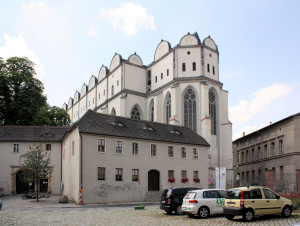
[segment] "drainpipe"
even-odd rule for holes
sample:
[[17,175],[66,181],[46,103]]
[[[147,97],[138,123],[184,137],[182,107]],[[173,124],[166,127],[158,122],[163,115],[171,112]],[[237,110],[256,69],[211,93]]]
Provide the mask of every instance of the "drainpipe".
[[63,145],[63,140],[61,143],[61,147],[60,160],[61,160],[60,163],[61,170],[60,171],[60,194],[62,197],[62,153],[63,147],[62,149]]

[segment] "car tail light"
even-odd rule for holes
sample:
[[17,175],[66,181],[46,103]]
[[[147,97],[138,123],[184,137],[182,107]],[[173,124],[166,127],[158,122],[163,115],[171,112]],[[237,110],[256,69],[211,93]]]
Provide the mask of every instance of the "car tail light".
[[241,190],[240,197],[240,207],[244,207],[243,193],[243,190]]
[[168,199],[168,204],[171,204],[171,199]]
[[189,203],[198,203],[198,201],[196,200],[189,200]]

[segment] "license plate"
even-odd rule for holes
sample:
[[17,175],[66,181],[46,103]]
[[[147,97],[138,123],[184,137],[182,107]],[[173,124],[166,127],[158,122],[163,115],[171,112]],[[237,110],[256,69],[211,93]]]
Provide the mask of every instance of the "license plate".
[[162,203],[165,203],[165,201],[162,201]]

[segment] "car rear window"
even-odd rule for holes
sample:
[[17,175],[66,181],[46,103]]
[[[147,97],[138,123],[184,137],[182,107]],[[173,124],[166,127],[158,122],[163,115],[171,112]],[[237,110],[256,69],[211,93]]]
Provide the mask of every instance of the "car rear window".
[[196,196],[196,192],[188,192],[184,198],[187,199],[194,199]]
[[232,189],[234,190],[228,190],[227,194],[226,195],[226,199],[240,199],[240,190],[236,189]]

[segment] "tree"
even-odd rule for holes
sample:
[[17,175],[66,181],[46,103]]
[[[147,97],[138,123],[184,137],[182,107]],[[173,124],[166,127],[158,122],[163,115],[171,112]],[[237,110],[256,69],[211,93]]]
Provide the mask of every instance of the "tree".
[[69,116],[67,112],[63,109],[55,106],[52,107],[48,106],[44,108],[41,108],[39,112],[36,115],[34,119],[35,125],[41,125],[56,126],[60,126],[69,125],[71,121]]
[[37,146],[29,147],[29,151],[23,155],[21,156],[25,158],[21,168],[21,169],[23,173],[23,180],[26,182],[31,182],[35,183],[36,187],[37,199],[37,203],[39,198],[39,194],[40,180],[45,178],[49,176],[49,175],[52,171],[53,166],[51,166],[51,164],[50,153],[46,153],[43,148],[41,144]]
[[51,107],[47,104],[47,98],[43,93],[44,87],[42,82],[34,77],[36,73],[34,69],[34,63],[26,58],[12,57],[5,61],[0,57],[0,124],[9,125],[53,125],[55,126],[70,125],[70,119],[66,111],[55,106]]
[[35,76],[34,63],[26,58],[13,57],[6,60],[6,62],[1,59],[0,64],[0,111],[0,123],[8,125],[33,125],[34,121],[33,118],[36,113],[41,109],[39,108],[46,106],[46,102],[47,98],[43,93],[44,88],[42,82],[33,77]]

